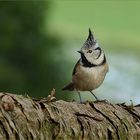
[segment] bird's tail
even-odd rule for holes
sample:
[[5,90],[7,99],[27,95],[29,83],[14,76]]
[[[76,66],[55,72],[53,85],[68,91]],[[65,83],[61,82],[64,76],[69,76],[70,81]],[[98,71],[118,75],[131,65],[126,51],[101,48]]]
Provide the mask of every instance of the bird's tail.
[[72,82],[70,83],[63,88],[62,90],[66,90],[73,91],[74,90],[74,86]]

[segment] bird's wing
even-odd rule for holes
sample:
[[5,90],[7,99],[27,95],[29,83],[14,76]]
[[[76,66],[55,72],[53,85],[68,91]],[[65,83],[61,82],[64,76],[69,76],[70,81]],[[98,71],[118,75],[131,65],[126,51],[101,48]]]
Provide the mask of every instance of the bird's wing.
[[77,73],[78,65],[80,65],[80,60],[82,59],[79,59],[76,64],[73,70],[72,75],[75,75]]

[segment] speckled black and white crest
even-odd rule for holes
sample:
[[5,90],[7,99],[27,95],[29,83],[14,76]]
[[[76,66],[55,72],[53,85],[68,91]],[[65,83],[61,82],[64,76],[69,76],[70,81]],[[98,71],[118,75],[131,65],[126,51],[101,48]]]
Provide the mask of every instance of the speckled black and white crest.
[[87,49],[91,47],[94,47],[97,42],[96,41],[89,27],[89,34],[87,39],[82,48],[83,49]]

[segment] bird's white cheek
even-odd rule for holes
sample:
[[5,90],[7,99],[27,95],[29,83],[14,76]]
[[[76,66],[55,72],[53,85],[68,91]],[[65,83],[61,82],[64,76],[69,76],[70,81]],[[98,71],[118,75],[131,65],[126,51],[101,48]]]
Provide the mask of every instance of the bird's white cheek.
[[93,54],[95,59],[97,59],[100,53],[99,51],[94,51]]

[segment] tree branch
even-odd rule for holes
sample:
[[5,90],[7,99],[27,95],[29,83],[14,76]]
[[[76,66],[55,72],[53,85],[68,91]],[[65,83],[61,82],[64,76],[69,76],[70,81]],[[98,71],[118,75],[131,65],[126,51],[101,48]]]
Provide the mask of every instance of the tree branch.
[[82,140],[80,139],[89,140],[107,140],[111,139],[120,140],[140,140],[140,105],[134,106],[127,106],[124,104],[112,104],[106,101],[96,102],[87,102],[83,104],[80,104],[76,102],[68,102],[61,100],[50,102],[46,99],[36,100],[21,95],[17,95],[6,93],[0,93],[0,140],[31,140],[29,139],[36,140],[56,140],[60,139],[69,140]]

